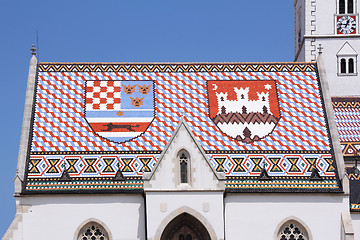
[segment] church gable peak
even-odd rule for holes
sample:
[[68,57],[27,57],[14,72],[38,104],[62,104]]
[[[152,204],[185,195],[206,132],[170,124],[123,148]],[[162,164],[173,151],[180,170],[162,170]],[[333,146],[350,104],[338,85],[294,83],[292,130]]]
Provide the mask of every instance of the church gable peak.
[[201,190],[224,190],[225,174],[223,173],[216,172],[208,160],[204,151],[199,143],[193,135],[190,129],[183,118],[182,118],[154,168],[151,173],[144,173],[143,178],[145,191],[158,190],[164,190],[177,191],[188,190],[192,191]]
[[351,45],[347,42],[341,47],[342,48],[338,51],[337,55],[339,56],[352,55],[357,55],[357,53]]

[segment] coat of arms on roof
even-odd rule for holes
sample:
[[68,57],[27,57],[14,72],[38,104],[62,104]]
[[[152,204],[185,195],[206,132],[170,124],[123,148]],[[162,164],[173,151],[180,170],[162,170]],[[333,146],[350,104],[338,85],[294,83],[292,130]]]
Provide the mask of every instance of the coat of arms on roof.
[[93,130],[100,136],[108,140],[120,143],[139,136],[147,129],[154,117],[154,102],[153,81],[125,81],[103,80],[88,80],[86,83],[85,118]]
[[210,117],[217,126],[223,133],[232,138],[246,143],[250,143],[264,138],[273,131],[280,119],[280,114],[277,96],[275,81],[271,80],[251,80],[249,81],[209,81],[208,84],[209,109]]

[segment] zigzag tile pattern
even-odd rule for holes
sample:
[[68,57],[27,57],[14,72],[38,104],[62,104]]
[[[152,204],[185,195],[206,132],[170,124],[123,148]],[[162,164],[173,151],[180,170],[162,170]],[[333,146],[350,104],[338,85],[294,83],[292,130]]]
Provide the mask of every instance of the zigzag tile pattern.
[[[338,189],[335,160],[331,154],[329,138],[315,66],[310,64],[245,64],[239,63],[207,64],[81,64],[41,63],[39,67],[32,136],[31,152],[28,164],[26,190],[31,191],[104,190],[142,190],[142,172],[151,171],[183,116],[193,134],[207,154],[209,160],[216,171],[225,172],[227,179],[226,185],[228,189],[283,189],[280,191],[304,189],[312,190],[323,189]],[[236,140],[224,134],[209,117],[208,81],[258,81],[270,80],[275,81],[280,119],[273,131],[261,140],[248,143]],[[154,117],[148,128],[140,136],[121,143],[106,140],[93,131],[84,117],[86,100],[85,87],[87,80],[98,81],[152,81],[154,85]],[[275,182],[271,183],[257,183],[257,179],[263,166]],[[314,167],[324,179],[324,184],[308,181]],[[73,183],[58,181],[65,169],[73,179]],[[127,180],[120,183],[113,179],[119,169]]]
[[332,98],[332,102],[337,126],[340,140],[343,150],[343,156],[352,156],[360,151],[360,97],[335,97],[337,98]]
[[[32,151],[137,151],[162,150],[176,127],[182,115],[205,150],[331,150],[327,134],[326,124],[315,72],[306,73],[280,72],[272,73],[266,72],[198,73],[150,73],[138,72],[134,73],[84,72],[39,72],[39,78],[33,136]],[[273,133],[263,140],[247,144],[232,139],[223,134],[208,116],[207,90],[206,81],[213,80],[276,80],[281,118]],[[139,137],[124,143],[119,144],[105,140],[95,134],[90,128],[84,118],[84,81],[89,80],[153,80],[155,84],[155,117],[149,128]]]

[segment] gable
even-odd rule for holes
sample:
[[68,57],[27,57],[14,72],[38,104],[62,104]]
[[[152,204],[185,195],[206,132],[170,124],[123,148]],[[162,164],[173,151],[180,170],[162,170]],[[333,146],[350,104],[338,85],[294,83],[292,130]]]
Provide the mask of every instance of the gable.
[[[175,131],[159,160],[151,173],[144,174],[143,179],[145,180],[144,185],[144,191],[164,190],[168,191],[191,190],[224,190],[225,188],[224,182],[225,178],[225,174],[223,173],[216,172],[211,165],[206,155],[201,147],[192,134],[184,119],[181,119],[179,125]],[[182,183],[181,176],[181,168],[180,163],[182,155],[185,155],[187,168],[186,170],[187,180]]]
[[337,55],[340,56],[348,56],[357,55],[357,53],[347,41],[338,52]]

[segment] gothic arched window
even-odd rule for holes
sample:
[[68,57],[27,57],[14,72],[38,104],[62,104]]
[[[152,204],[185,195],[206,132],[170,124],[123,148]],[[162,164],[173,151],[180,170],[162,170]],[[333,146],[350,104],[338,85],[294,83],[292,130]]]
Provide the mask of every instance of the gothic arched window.
[[307,231],[305,229],[301,224],[295,221],[288,221],[281,227],[279,232],[278,235],[278,240],[309,240]]
[[100,225],[94,222],[91,222],[87,224],[80,230],[77,240],[109,240],[108,234],[104,228]]
[[179,152],[178,157],[179,161],[180,179],[180,183],[189,183],[190,176],[190,166],[189,155],[187,151],[185,150],[183,150]]

